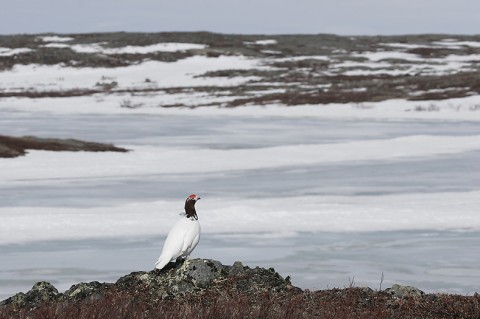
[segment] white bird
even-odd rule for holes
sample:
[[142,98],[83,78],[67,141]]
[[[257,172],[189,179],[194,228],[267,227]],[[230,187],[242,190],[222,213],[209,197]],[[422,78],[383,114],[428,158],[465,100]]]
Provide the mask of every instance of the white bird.
[[201,229],[198,221],[198,217],[195,208],[195,203],[201,198],[194,194],[188,196],[185,202],[185,213],[181,213],[182,217],[173,227],[168,234],[166,239],[160,256],[155,264],[155,268],[162,269],[170,262],[178,258],[187,258],[199,242]]

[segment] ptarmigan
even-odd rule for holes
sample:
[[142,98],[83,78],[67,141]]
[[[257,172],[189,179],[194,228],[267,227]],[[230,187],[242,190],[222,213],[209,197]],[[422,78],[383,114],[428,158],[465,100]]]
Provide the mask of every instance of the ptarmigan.
[[178,258],[187,258],[199,242],[201,229],[198,221],[198,217],[195,208],[195,203],[201,198],[194,194],[193,194],[188,196],[185,202],[185,213],[181,213],[182,217],[173,227],[168,234],[164,244],[162,252],[155,265],[155,268],[162,269],[170,262]]

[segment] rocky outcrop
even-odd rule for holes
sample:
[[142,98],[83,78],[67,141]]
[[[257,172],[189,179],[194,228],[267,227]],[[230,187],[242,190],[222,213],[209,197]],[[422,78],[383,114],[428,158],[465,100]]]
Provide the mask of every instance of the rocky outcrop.
[[38,307],[43,304],[57,300],[60,294],[56,288],[48,282],[43,281],[35,284],[30,291],[25,294],[21,292],[8,299],[1,302],[0,307],[10,306],[14,309],[30,308],[31,309]]
[[32,136],[17,137],[5,136],[0,135],[0,158],[8,158],[21,156],[26,154],[28,149],[33,150],[64,151],[77,151],[100,152],[128,152],[128,150],[117,147],[111,144],[106,144],[89,142],[73,139],[40,138]]
[[105,283],[93,282],[76,284],[63,293],[59,293],[56,288],[46,282],[38,282],[28,293],[19,293],[12,297],[0,302],[0,319],[13,318],[161,318],[371,318],[478,318],[480,314],[480,295],[476,294],[470,297],[441,294],[426,294],[413,287],[396,285],[384,291],[375,291],[369,288],[355,288],[335,289],[313,292],[292,286],[288,277],[284,279],[274,269],[250,268],[237,261],[231,266],[209,259],[195,259],[170,264],[161,270],[134,272],[118,279],[116,283]]
[[390,288],[386,289],[386,291],[391,293],[393,295],[400,298],[407,297],[419,297],[425,294],[424,292],[419,289],[415,287],[396,284],[395,284]]
[[235,282],[235,289],[242,292],[255,294],[261,291],[284,291],[288,289],[294,289],[289,280],[285,280],[272,268],[268,270],[259,267],[255,268],[244,267],[239,261],[232,266],[223,265],[218,261],[206,259],[194,259],[167,265],[166,269],[146,272],[135,272],[121,278],[115,283],[116,289],[122,290],[126,292],[137,291],[141,287],[143,292],[147,294],[154,299],[174,298],[183,296],[209,288],[214,287],[219,283],[233,278]]
[[177,299],[210,289],[220,291],[225,288],[225,284],[228,282],[232,291],[255,295],[265,292],[276,292],[295,291],[300,292],[301,290],[292,286],[288,278],[284,280],[274,269],[254,268],[245,267],[238,261],[232,266],[223,265],[218,261],[206,259],[193,259],[169,264],[162,270],[156,270],[135,272],[120,278],[115,284],[94,282],[76,284],[63,293],[59,293],[55,287],[47,282],[38,282],[28,293],[19,293],[1,302],[0,309],[9,309],[15,312],[22,311],[32,311],[40,309],[46,305],[59,304],[72,304],[85,302],[90,303],[118,295],[130,295],[149,303],[172,299]]

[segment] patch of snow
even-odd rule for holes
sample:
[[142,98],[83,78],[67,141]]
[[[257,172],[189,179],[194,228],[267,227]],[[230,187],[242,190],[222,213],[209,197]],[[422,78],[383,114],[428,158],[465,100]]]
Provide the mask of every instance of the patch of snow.
[[354,88],[348,91],[355,92],[366,92],[368,89],[364,87],[360,87],[358,88]]
[[48,43],[44,45],[40,45],[43,47],[52,48],[71,48],[71,46],[67,44],[63,43],[59,43],[53,42],[55,43]]
[[448,42],[446,43],[450,42],[452,42],[459,41],[457,39],[453,38],[445,38],[447,39],[443,39],[440,41],[438,42]]
[[456,61],[457,57],[456,55],[450,59],[441,60],[441,63],[433,63],[439,61],[439,59],[431,59],[429,60],[432,64],[427,63],[423,64],[413,64],[411,65],[403,64],[394,68],[383,70],[382,69],[368,70],[356,69],[348,70],[342,74],[346,75],[354,76],[361,75],[375,75],[384,74],[396,76],[409,74],[412,75],[416,74],[431,75],[445,75],[453,73],[457,73],[462,70],[466,71],[471,70],[471,65],[467,63],[464,63]]
[[368,62],[348,61],[343,61],[343,62],[336,64],[334,64],[334,67],[339,68],[370,68],[374,69],[381,68],[388,68],[392,67],[392,64],[387,62]]
[[423,91],[419,91],[411,92],[408,94],[411,96],[418,96],[431,93],[441,93],[450,91],[463,90],[467,89],[468,88],[454,87],[449,87],[451,88],[439,89],[431,89]]
[[254,42],[254,44],[259,45],[274,45],[278,43],[277,40],[272,39],[268,39],[266,40],[258,40]]
[[315,60],[330,61],[330,58],[327,56],[291,56],[293,57],[274,58],[274,61],[278,62],[293,61],[311,60]]
[[392,51],[378,51],[376,52],[370,52],[356,53],[352,54],[352,56],[368,58],[371,61],[378,61],[390,59],[410,61],[424,61],[424,59],[423,58],[419,58],[417,55],[409,53]]
[[468,55],[449,55],[446,57],[445,58],[446,61],[461,62],[479,62],[480,60],[480,54],[470,54]]
[[174,52],[191,50],[198,49],[204,49],[208,46],[203,44],[181,43],[159,43],[155,44],[146,46],[128,46],[117,49],[107,49],[105,50],[107,54],[144,54],[158,52]]
[[[59,65],[15,65],[11,70],[0,72],[0,81],[4,89],[8,91],[23,91],[28,88],[40,91],[82,89],[94,88],[97,82],[103,82],[107,79],[118,83],[118,88],[141,87],[151,87],[153,81],[155,86],[160,88],[166,87],[203,86],[215,85],[220,86],[229,86],[238,85],[257,78],[255,77],[236,77],[227,79],[216,77],[200,77],[204,72],[231,69],[244,69],[261,68],[260,61],[239,56],[222,56],[215,58],[211,58],[203,56],[194,56],[173,62],[147,61],[139,64],[115,68],[80,68],[66,67]],[[151,83],[145,82],[146,78],[150,79]],[[58,82],[60,78],[64,80]]]
[[480,48],[480,41],[457,41],[452,39],[451,41],[442,41],[434,42],[434,44],[442,46],[446,46],[449,48],[456,47],[460,48],[465,46],[475,48]]
[[96,43],[92,44],[73,45],[71,46],[72,50],[81,53],[90,53],[113,54],[145,54],[159,52],[175,52],[191,50],[196,49],[204,49],[208,46],[203,44],[183,43],[160,43],[151,45],[143,46],[129,46],[117,48],[106,48],[102,45],[106,43]]
[[[181,103],[192,106],[207,104],[218,99],[228,100],[235,99],[235,96],[211,96],[186,92],[172,95],[161,92],[155,94],[138,96],[132,96],[128,94],[99,94],[91,96],[52,98],[6,98],[0,99],[0,110],[20,112],[43,112],[59,114],[133,114],[142,114],[212,116],[231,116],[305,118],[346,119],[412,120],[473,121],[480,121],[480,95],[436,101],[410,101],[399,99],[395,99],[378,102],[370,102],[368,108],[359,108],[357,103],[335,103],[320,105],[303,105],[286,107],[278,104],[230,108],[212,107],[203,107],[191,109],[179,108],[161,108],[157,106]],[[144,107],[133,110],[120,107],[120,103],[127,98],[134,104],[143,104]],[[415,109],[427,109],[433,104],[438,111],[434,112],[416,112]],[[269,83],[268,87],[273,86]]]
[[74,38],[70,37],[52,36],[40,36],[35,39],[37,39],[44,42],[66,42],[74,40]]
[[80,53],[104,53],[101,51],[105,49],[100,45],[105,44],[107,43],[103,42],[101,43],[81,44],[72,45],[71,48],[74,51]]
[[402,48],[409,49],[413,49],[420,48],[429,47],[428,45],[420,44],[402,43],[380,43],[378,44],[384,46],[389,47]]
[[[429,48],[434,49],[443,48],[442,44],[443,45],[445,45],[445,43],[438,42],[434,42],[431,44],[420,44],[400,43],[381,43],[380,45],[391,47],[408,49]],[[451,49],[462,49],[462,47],[458,45],[449,45],[450,50]]]
[[348,70],[342,73],[343,75],[352,76],[361,76],[382,75],[388,75],[397,76],[409,74],[413,74],[413,69],[408,69],[404,70],[398,69],[384,70],[380,69],[372,70],[365,70],[357,69],[355,70]]
[[253,42],[247,41],[243,43],[246,45],[274,45],[278,43],[277,40],[273,39],[268,39],[264,40],[258,40]]
[[283,53],[281,51],[269,50],[261,50],[262,53],[266,54],[279,55]]
[[285,93],[286,91],[286,89],[270,89],[266,90],[257,90],[244,92],[247,94],[253,95],[260,96],[271,94],[278,94]]
[[27,48],[18,48],[12,49],[10,48],[0,47],[0,56],[13,56],[19,54],[31,52],[34,50]]

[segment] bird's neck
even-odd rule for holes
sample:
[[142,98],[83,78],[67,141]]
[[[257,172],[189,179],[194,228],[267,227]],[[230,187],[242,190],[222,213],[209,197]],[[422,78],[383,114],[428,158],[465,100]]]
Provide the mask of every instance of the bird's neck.
[[192,217],[196,220],[198,220],[198,217],[195,208],[195,202],[193,201],[186,201],[185,204],[185,209],[186,217],[188,218],[192,218]]

